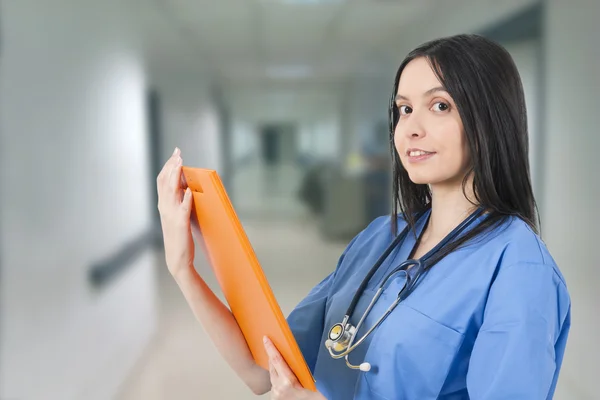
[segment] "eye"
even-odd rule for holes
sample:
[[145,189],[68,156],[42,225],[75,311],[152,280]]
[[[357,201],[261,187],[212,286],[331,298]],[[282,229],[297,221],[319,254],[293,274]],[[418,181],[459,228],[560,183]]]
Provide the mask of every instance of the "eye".
[[409,106],[403,105],[399,107],[399,109],[400,115],[404,115],[408,114],[412,112],[412,110]]
[[446,111],[450,108],[448,104],[443,102],[436,102],[433,107],[434,111]]

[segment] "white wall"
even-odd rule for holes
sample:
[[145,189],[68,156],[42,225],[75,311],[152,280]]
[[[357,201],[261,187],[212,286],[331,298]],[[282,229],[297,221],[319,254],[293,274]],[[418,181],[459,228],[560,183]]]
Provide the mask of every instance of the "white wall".
[[195,73],[164,69],[152,72],[151,80],[161,94],[162,114],[163,147],[162,152],[165,162],[177,145],[182,151],[182,157],[186,166],[214,169],[220,171],[223,165],[221,140],[222,129],[219,117],[219,111],[213,99],[210,89],[210,79],[208,75],[201,72]]
[[232,126],[232,138],[231,142],[232,150],[232,156],[234,164],[238,165],[238,163],[245,161],[256,156],[259,150],[259,144],[257,139],[257,135],[255,131],[255,126],[251,123],[246,121],[236,120]]
[[308,156],[317,160],[336,161],[342,156],[343,134],[339,123],[337,114],[332,114],[329,118],[323,117],[318,119],[301,121],[300,126],[298,140],[298,147],[303,154]]
[[597,249],[600,236],[600,214],[598,206],[600,198],[600,159],[597,153],[600,146],[600,136],[598,132],[597,94],[600,87],[600,54],[597,40],[600,36],[597,19],[600,14],[600,2],[581,0],[566,2],[559,0],[551,0],[547,2],[546,36],[546,112],[545,189],[543,203],[543,227],[545,240],[565,275],[573,303],[573,324],[568,344],[563,372],[559,387],[569,392],[568,399],[598,399],[598,374],[600,370],[600,314],[599,310],[600,300],[600,258]]
[[145,75],[134,25],[124,3],[114,0],[100,2],[10,0],[2,2],[2,48],[0,74],[0,151],[1,269],[1,304],[0,399],[108,399],[150,339],[155,329],[155,291],[152,253],[145,254],[109,287],[97,294],[89,287],[86,275],[90,264],[119,250],[122,245],[148,229],[150,221],[149,187],[144,103]]

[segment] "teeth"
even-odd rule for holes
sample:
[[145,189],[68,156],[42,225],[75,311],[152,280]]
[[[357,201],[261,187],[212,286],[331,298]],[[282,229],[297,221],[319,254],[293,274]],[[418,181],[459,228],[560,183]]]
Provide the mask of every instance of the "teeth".
[[425,155],[430,153],[423,151],[411,151],[410,153],[409,151],[409,156],[413,157]]

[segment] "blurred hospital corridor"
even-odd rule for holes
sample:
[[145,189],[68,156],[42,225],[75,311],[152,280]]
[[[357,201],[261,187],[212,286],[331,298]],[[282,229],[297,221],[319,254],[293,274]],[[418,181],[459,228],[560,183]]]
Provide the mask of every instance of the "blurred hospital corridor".
[[[509,52],[521,76],[526,106],[531,179],[540,214],[542,238],[562,271],[572,300],[572,325],[554,399],[563,400],[597,400],[600,365],[600,252],[595,250],[600,233],[599,126],[596,110],[600,65],[598,48],[600,1],[596,0],[413,0],[372,1],[368,0],[0,0],[0,400],[222,400],[255,398],[227,366],[195,318],[166,266],[158,203],[157,176],[177,146],[185,166],[217,170],[285,315],[320,281],[333,270],[349,241],[375,219],[392,211],[392,167],[389,113],[395,73],[408,51],[430,40],[466,32],[496,40]],[[196,267],[216,293],[221,292],[200,248],[196,247]]]

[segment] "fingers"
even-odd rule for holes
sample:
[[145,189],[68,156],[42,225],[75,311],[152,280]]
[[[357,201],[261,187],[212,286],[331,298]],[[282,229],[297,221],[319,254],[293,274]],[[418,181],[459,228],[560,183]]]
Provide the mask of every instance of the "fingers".
[[190,215],[191,203],[192,198],[186,198],[183,189],[187,188],[187,183],[182,172],[182,163],[181,152],[179,148],[176,148],[161,170],[157,178],[157,189],[159,196],[159,203],[180,206],[184,214]]
[[272,378],[278,378],[278,374],[276,369],[274,365],[270,359],[269,362],[269,371],[270,373]]
[[287,388],[296,387],[299,385],[296,377],[272,342],[265,336],[264,341],[265,349],[269,357],[270,367],[272,364],[272,368],[271,376],[276,378],[278,382],[277,386],[283,389]]
[[164,241],[165,257],[166,264],[172,276],[177,276],[181,270],[193,268],[194,256],[194,242],[190,230],[190,216],[193,203],[193,196],[190,188],[186,192],[181,187],[182,164],[180,150],[176,148],[171,157],[167,160],[157,178],[158,208]]
[[180,204],[181,199],[174,196],[174,191],[170,190],[170,180],[173,172],[173,168],[180,158],[180,149],[175,148],[174,152],[164,165],[157,178],[158,206],[160,210],[164,209],[165,204],[170,206],[173,204]]
[[181,175],[182,159],[178,154],[175,158],[174,163],[171,168],[168,185],[171,192],[176,193],[180,189],[181,179]]
[[186,188],[188,187],[186,179],[184,174],[182,174],[184,173],[180,174],[181,178],[180,187],[182,188]]
[[159,185],[159,189],[168,178],[170,174],[173,165],[176,161],[180,154],[180,150],[176,147],[175,149],[171,156],[163,166],[157,178],[157,184]]
[[188,187],[185,191],[181,205],[181,207],[182,211],[186,217],[187,218],[189,218],[191,214],[192,204],[193,198],[192,193],[190,188]]

